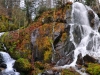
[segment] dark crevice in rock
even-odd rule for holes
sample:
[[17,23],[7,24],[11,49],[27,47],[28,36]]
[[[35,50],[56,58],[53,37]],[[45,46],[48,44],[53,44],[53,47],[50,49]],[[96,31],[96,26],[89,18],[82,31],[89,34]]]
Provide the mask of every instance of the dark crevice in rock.
[[57,32],[59,33],[54,33],[54,42],[53,43],[55,49],[56,47],[56,46],[60,40],[62,36],[62,32]]

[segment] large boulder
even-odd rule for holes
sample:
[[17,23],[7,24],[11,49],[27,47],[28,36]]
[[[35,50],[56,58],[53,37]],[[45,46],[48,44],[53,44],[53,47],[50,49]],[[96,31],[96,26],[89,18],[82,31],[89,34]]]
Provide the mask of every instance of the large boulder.
[[88,63],[94,63],[98,62],[98,60],[88,55],[88,54],[83,57],[82,58],[82,54],[80,53],[77,58],[76,65],[77,63],[76,67],[79,69],[83,68],[82,67],[83,64],[85,67],[88,67]]
[[87,55],[84,56],[83,59],[85,63],[96,63],[98,61],[96,59],[92,57],[87,54]]
[[61,58],[57,63],[56,65],[60,66],[64,66],[65,64],[69,64],[73,62],[74,56],[74,51],[71,52],[67,55],[66,56]]

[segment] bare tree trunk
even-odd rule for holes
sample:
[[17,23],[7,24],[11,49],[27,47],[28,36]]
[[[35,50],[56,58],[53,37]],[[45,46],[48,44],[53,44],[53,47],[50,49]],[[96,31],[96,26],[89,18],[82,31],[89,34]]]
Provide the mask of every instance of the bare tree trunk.
[[51,0],[46,0],[46,6],[47,8],[51,8]]
[[7,7],[9,18],[13,17],[12,16],[12,4],[13,6],[12,2],[13,4],[12,0],[8,0],[7,3]]

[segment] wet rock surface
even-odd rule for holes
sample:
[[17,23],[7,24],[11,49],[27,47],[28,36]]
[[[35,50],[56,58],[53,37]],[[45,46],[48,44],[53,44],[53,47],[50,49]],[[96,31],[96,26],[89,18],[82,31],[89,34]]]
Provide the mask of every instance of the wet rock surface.
[[95,16],[92,10],[88,10],[88,16],[91,28],[92,27],[93,28],[95,24],[94,25],[95,21],[94,23]]
[[76,67],[78,68],[82,68],[82,64],[83,65],[86,67],[88,67],[88,65],[86,64],[91,63],[97,63],[99,61],[97,59],[93,58],[93,57],[88,55],[88,54],[83,57],[82,56],[81,52],[78,56],[78,58],[76,64],[77,64]]
[[82,31],[83,33],[82,29],[83,30],[82,26],[76,25],[73,27],[73,32],[74,42],[77,44],[79,44],[82,38],[82,33],[83,35]]
[[67,65],[73,62],[74,55],[73,57],[74,53],[73,51],[71,52],[67,55],[66,56],[61,58],[57,63],[56,65],[61,66]]
[[1,52],[0,55],[0,64],[4,62]]
[[5,63],[1,63],[0,66],[0,68],[5,68],[3,69],[7,68],[7,65]]
[[0,52],[0,70],[7,68],[7,66],[4,62],[4,60],[2,54]]
[[83,65],[84,60],[83,60],[81,52],[78,56],[78,58],[76,64],[81,65]]
[[66,56],[68,54],[75,49],[75,47],[73,43],[72,42],[72,41],[67,40],[65,44],[64,51]]
[[87,55],[83,57],[84,62],[89,63],[96,63],[98,61],[96,59],[88,55]]

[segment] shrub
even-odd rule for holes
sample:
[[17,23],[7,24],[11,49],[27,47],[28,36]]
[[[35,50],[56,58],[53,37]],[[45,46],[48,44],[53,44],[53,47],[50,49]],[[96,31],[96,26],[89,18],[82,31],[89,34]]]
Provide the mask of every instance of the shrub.
[[61,75],[81,75],[79,73],[73,70],[73,71],[69,69],[64,69],[61,73]]
[[90,63],[89,62],[88,67],[86,70],[89,74],[94,75],[100,75],[100,65],[98,64]]
[[38,61],[34,63],[34,66],[39,69],[42,70],[44,69],[44,64]]
[[47,62],[51,62],[52,51],[51,50],[47,50],[46,52],[45,50],[44,57],[44,61]]
[[17,71],[27,72],[30,71],[31,67],[31,65],[28,60],[23,58],[19,58],[15,63],[14,67],[18,70]]

